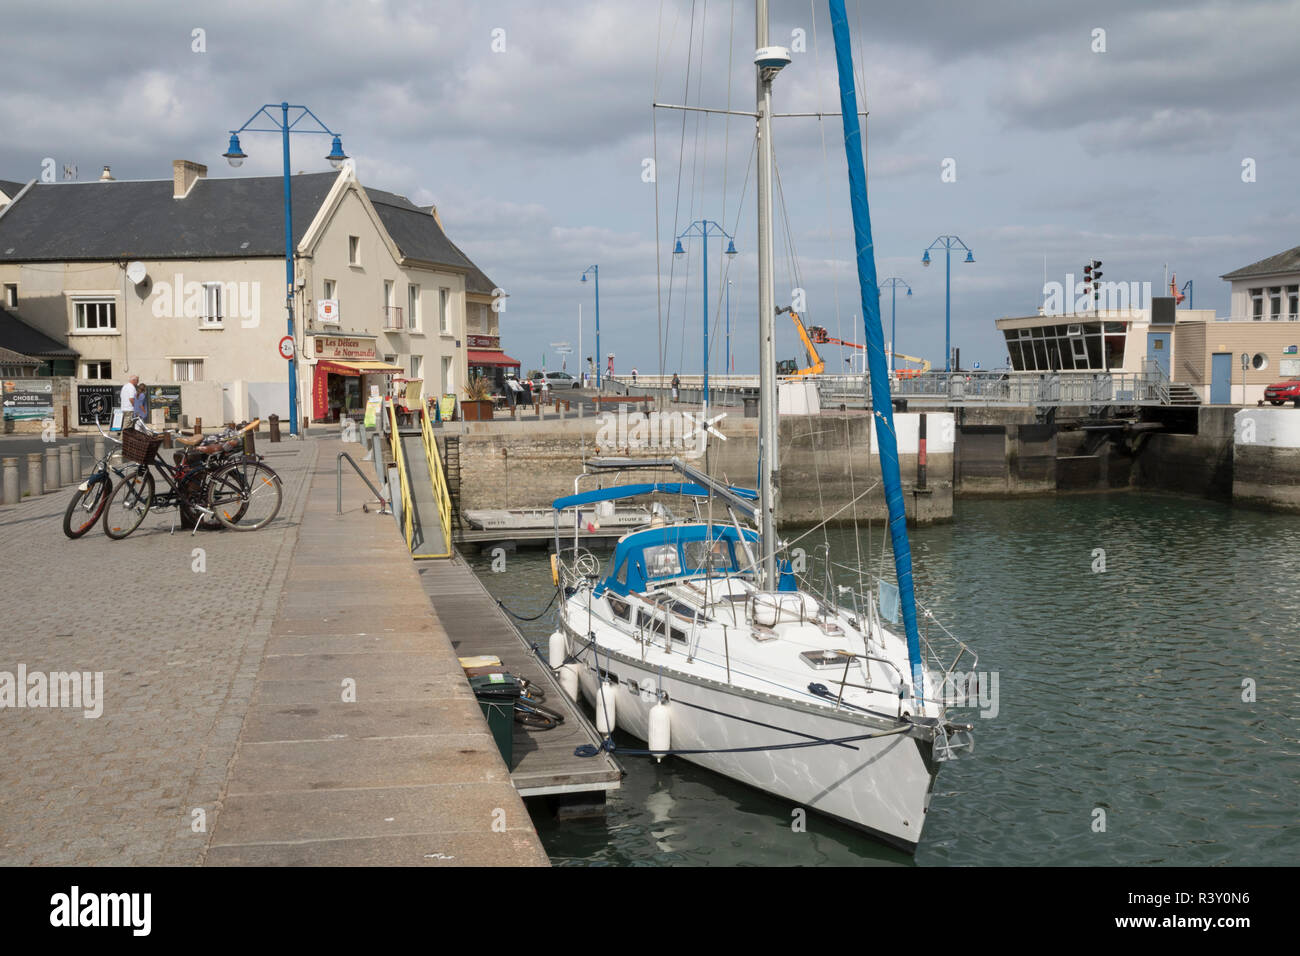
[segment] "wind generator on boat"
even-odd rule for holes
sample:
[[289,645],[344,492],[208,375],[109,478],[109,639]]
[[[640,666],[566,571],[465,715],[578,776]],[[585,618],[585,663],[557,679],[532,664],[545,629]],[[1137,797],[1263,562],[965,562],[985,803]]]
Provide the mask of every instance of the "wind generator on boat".
[[[618,749],[624,756],[678,757],[857,827],[911,852],[919,843],[939,766],[970,746],[971,725],[952,722],[940,690],[959,665],[975,670],[974,654],[934,622],[939,633],[919,630],[880,315],[844,0],[830,0],[849,172],[873,411],[894,556],[897,586],[858,577],[852,585],[836,585],[828,565],[820,586],[797,575],[777,534],[777,384],[773,339],[771,86],[790,53],[768,44],[767,0],[756,0],[757,162],[760,383],[759,484],[757,491],[735,487],[678,458],[590,460],[576,481],[574,494],[554,501],[559,626],[550,639],[549,658],[567,690],[591,701],[607,749],[616,749],[611,736],[615,726],[648,743],[643,750]],[[578,528],[562,527],[561,514],[596,504],[648,495],[673,497],[673,507],[657,506],[649,522],[621,536],[605,569],[580,543]],[[649,482],[605,484],[612,478],[647,470],[659,473]],[[936,646],[941,635],[952,640],[946,667]],[[902,634],[885,626],[901,617]]]

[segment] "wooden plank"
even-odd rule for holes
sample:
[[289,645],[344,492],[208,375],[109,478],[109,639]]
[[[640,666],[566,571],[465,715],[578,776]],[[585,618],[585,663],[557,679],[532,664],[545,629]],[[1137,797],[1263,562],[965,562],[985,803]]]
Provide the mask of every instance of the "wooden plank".
[[458,656],[493,655],[499,657],[510,672],[526,679],[546,693],[546,706],[564,714],[565,722],[551,730],[533,730],[516,723],[514,730],[514,763],[511,769],[511,780],[522,795],[618,789],[623,771],[613,757],[605,753],[589,758],[576,757],[573,750],[583,744],[599,745],[601,738],[577,706],[565,696],[554,676],[459,555],[454,560],[419,567],[422,584]]

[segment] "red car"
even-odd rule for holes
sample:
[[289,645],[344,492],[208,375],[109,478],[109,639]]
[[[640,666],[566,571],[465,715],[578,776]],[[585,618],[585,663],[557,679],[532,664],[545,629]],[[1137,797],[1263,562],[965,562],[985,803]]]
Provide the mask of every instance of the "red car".
[[1284,382],[1269,385],[1266,389],[1264,395],[1265,400],[1276,406],[1281,406],[1287,401],[1291,401],[1300,409],[1300,378],[1295,378]]

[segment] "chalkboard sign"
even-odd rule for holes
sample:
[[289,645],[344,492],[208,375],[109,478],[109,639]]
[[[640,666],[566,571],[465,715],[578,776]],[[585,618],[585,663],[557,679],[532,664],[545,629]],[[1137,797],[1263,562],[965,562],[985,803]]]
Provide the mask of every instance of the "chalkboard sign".
[[53,380],[23,380],[5,380],[2,385],[3,417],[10,420],[40,420],[53,417]]
[[113,410],[120,404],[120,386],[108,385],[79,385],[77,391],[78,424],[82,426],[94,425],[97,417],[100,424],[107,427],[111,420]]
[[181,385],[157,385],[148,387],[148,399],[150,412],[156,409],[164,409],[164,420],[169,423],[179,423],[181,412]]

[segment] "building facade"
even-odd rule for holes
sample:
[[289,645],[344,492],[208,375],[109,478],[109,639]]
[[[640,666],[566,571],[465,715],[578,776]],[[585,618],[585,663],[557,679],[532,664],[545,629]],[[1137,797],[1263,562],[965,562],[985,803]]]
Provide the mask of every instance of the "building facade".
[[[7,310],[28,326],[76,351],[74,375],[80,383],[119,383],[136,373],[146,385],[209,382],[192,392],[219,396],[205,414],[224,420],[289,415],[288,363],[280,351],[287,327],[282,177],[208,179],[203,165],[178,159],[171,180],[35,184],[0,210],[0,284]],[[321,421],[359,410],[372,383],[386,391],[408,379],[421,380],[424,395],[460,394],[468,378],[467,312],[491,281],[447,238],[432,207],[419,207],[399,195],[362,187],[349,166],[337,173],[301,174],[292,178],[294,347],[300,415]]]

